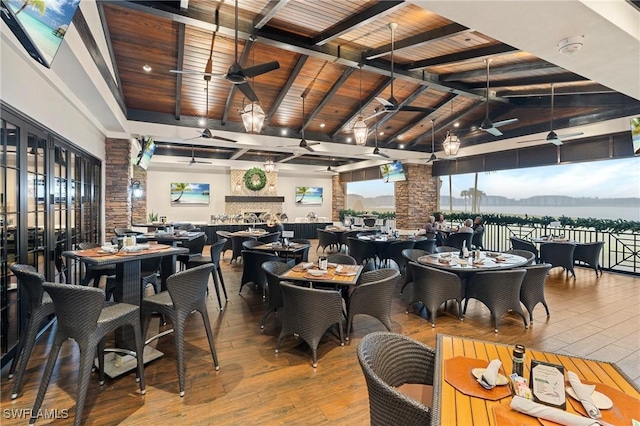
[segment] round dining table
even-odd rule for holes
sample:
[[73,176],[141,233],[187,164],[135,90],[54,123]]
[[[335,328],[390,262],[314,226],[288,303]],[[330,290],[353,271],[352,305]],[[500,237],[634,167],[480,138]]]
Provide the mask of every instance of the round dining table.
[[469,263],[469,259],[460,259],[459,254],[455,253],[438,253],[422,256],[417,259],[418,263],[423,265],[432,267],[459,274],[473,273],[488,270],[505,270],[525,266],[529,261],[527,258],[513,254],[480,251],[480,258]]

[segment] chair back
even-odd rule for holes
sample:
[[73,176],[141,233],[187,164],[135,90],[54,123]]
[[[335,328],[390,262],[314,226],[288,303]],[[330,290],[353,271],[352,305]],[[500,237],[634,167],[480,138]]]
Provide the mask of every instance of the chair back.
[[363,221],[364,225],[368,227],[374,227],[376,223],[377,218],[364,218]]
[[438,253],[455,252],[459,252],[460,250],[460,248],[453,247],[447,246],[437,246],[435,252]]
[[251,282],[263,289],[267,287],[267,281],[265,273],[261,266],[264,262],[273,261],[280,261],[279,257],[276,254],[248,250],[242,250],[243,268],[243,273],[241,281],[243,284]]
[[131,230],[133,229],[128,228],[116,227],[115,229],[114,227],[114,232],[117,236],[121,237],[127,235],[140,235],[144,233],[140,232]]
[[522,250],[514,249],[512,250],[507,250],[503,253],[511,254],[523,257],[527,259],[527,263],[526,266],[532,265],[534,263],[535,259],[535,254],[530,251],[526,250]]
[[262,264],[261,267],[266,275],[268,286],[268,302],[269,308],[276,309],[283,306],[282,291],[280,285],[280,276],[291,268],[288,264],[278,261],[267,261]]
[[[289,282],[284,281],[280,283],[283,298],[284,312],[283,323],[298,324],[292,328],[299,328],[300,335],[314,328],[319,328],[323,333],[334,321],[332,320],[326,323],[327,316],[332,317],[331,312],[337,309],[341,317],[342,313],[342,297],[339,291],[333,290],[325,290],[305,287],[293,284]],[[304,323],[308,324],[301,326],[299,325]]]
[[404,241],[396,241],[384,246],[382,255],[382,259],[390,259],[396,262],[401,272],[405,270],[406,264],[406,259],[402,256],[402,252],[406,249],[413,249],[415,242],[414,240],[406,240]]
[[299,244],[304,244],[309,245],[299,254],[297,254],[296,259],[302,262],[308,262],[308,258],[309,250],[311,246],[311,241],[307,239],[292,239],[291,242]]
[[552,266],[551,264],[545,263],[525,267],[526,274],[524,277],[521,288],[521,300],[524,293],[540,293],[544,296],[544,286],[548,273]]
[[453,233],[448,236],[445,241],[444,245],[457,248],[459,251],[463,247],[463,243],[467,243],[466,244],[467,249],[471,249],[472,240],[473,236],[473,233],[467,233],[462,232],[458,233]]
[[242,255],[243,246],[243,242],[250,240],[255,240],[255,237],[241,235],[239,236],[232,235],[230,236],[232,244],[232,250],[233,252],[232,257],[232,261]]
[[418,249],[414,247],[414,248],[410,249],[406,249],[402,251],[402,254],[408,262],[417,262],[417,258],[430,254],[427,250]]
[[574,253],[576,248],[576,244],[560,242],[549,242],[541,245],[540,250],[540,258],[542,262],[549,263],[554,266],[560,266],[573,271],[574,257]]
[[539,251],[533,243],[523,239],[515,237],[510,237],[510,241],[513,249],[520,250],[525,250],[534,253],[536,259],[539,257]]
[[581,243],[577,244],[574,253],[574,260],[584,262],[596,269],[599,267],[599,257],[604,245],[603,241],[598,242],[588,243]]
[[493,312],[496,307],[504,305],[509,308],[511,308],[510,304],[515,303],[519,304],[521,286],[526,273],[526,269],[514,269],[510,270],[500,270],[479,272],[475,274],[471,282],[472,290],[464,296],[476,298],[481,301]]
[[319,247],[324,248],[338,243],[338,239],[337,234],[333,233],[333,232],[318,228],[317,230],[318,242]]
[[348,243],[350,256],[354,258],[358,264],[362,264],[365,260],[370,259],[374,259],[376,255],[376,248],[373,242],[360,240],[359,238],[348,238]]
[[45,277],[36,270],[33,266],[24,264],[14,264],[10,266],[11,272],[17,277],[19,286],[26,296],[27,303],[32,311],[39,306],[42,305],[43,293],[43,284],[45,281]]
[[192,255],[196,254],[198,255],[202,254],[203,249],[206,244],[207,237],[206,234],[203,234],[191,240],[187,240],[182,242],[182,247],[189,249],[189,254]]
[[161,257],[154,257],[152,258],[145,258],[140,261],[140,273],[143,278],[148,276],[157,274],[159,270],[161,265],[162,259]]
[[[413,296],[411,300],[420,301],[427,303],[433,301],[437,302],[436,307],[445,301],[452,299],[462,300],[463,294],[462,284],[460,278],[457,274],[419,264],[413,261],[408,264],[413,277]],[[430,315],[435,315],[435,307],[432,311],[430,303]]]
[[78,251],[79,250],[89,250],[95,248],[100,247],[100,245],[96,243],[92,242],[81,242],[77,244]]
[[348,238],[356,238],[358,233],[361,231],[357,230],[349,230],[351,231],[346,231],[341,234],[340,237],[340,244],[347,246],[348,246]]
[[253,248],[257,246],[263,245],[264,243],[258,240],[250,239],[252,240],[247,240],[242,243],[243,249],[247,250],[251,250]]
[[210,246],[210,254],[211,260],[213,264],[218,266],[221,258],[221,254],[227,242],[231,241],[226,238],[219,237],[217,241]]
[[375,235],[378,233],[378,230],[361,230],[355,234],[356,239],[358,237],[364,236]]
[[190,312],[201,306],[206,297],[209,276],[214,267],[213,263],[207,263],[184,271],[178,272],[168,277],[166,285],[172,300],[175,308],[182,311]]
[[92,287],[75,285],[51,283],[47,282],[42,284],[43,289],[49,294],[53,302],[59,328],[63,331],[66,336],[79,340],[87,336],[87,331],[91,331],[95,329],[105,301],[105,292],[101,289]]
[[428,252],[428,254],[431,254],[436,252],[436,240],[435,236],[432,238],[426,238],[416,239],[415,243],[413,248],[423,250]]
[[328,263],[332,263],[348,265],[357,265],[357,261],[351,256],[345,254],[337,253],[332,253],[327,256],[327,261]]
[[374,332],[364,336],[358,346],[357,351],[358,360],[366,380],[369,397],[370,415],[371,425],[426,425],[431,423],[431,413],[429,408],[420,402],[403,394],[396,389],[404,383],[433,384],[433,378],[435,358],[435,350],[409,337],[394,333],[386,332]]
[[264,244],[265,243],[267,243],[278,242],[280,238],[280,231],[269,233],[268,234],[258,237],[258,239],[257,240]]

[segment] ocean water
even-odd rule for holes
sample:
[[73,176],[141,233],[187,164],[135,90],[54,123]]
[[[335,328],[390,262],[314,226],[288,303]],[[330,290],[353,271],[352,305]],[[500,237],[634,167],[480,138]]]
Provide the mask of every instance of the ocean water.
[[[558,217],[563,216],[575,218],[584,218],[613,219],[611,220],[619,219],[635,221],[640,221],[640,209],[633,207],[614,207],[594,206],[590,207],[558,206],[485,206],[480,205],[480,213],[489,213],[515,215],[546,216]],[[465,211],[464,205],[459,205],[453,204],[453,211]],[[440,206],[445,213],[448,211],[449,206]],[[468,205],[466,210],[470,212]]]
[[209,194],[204,194],[197,192],[185,192],[180,199],[176,201],[180,195],[180,193],[176,193],[172,192],[171,195],[171,203],[180,204],[209,204],[210,200]]
[[305,194],[303,199],[302,195],[296,195],[296,203],[301,204],[306,204],[321,205],[323,201],[323,196],[321,195],[317,195]]

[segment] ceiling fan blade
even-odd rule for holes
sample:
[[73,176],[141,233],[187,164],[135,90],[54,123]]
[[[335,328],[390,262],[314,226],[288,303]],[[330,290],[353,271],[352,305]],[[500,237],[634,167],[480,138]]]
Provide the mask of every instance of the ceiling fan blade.
[[410,106],[404,106],[398,109],[401,111],[416,112],[426,112],[428,113],[433,112],[436,110],[433,108],[424,107]]
[[489,133],[494,136],[502,136],[503,134],[501,131],[494,126],[492,127],[482,128],[480,129]]
[[493,124],[493,127],[498,127],[515,123],[519,121],[517,118],[512,118],[514,119],[509,119],[500,121]]
[[547,139],[547,142],[551,143],[557,146],[563,145],[563,144],[562,140],[557,137],[555,138],[553,138]]
[[304,146],[301,147],[311,152],[315,152],[315,150],[308,144]]
[[388,100],[381,97],[375,97],[376,100],[382,104],[385,108],[388,107],[394,107],[397,105],[395,105],[391,102]]
[[219,136],[212,136],[211,138],[213,139],[225,141],[230,142],[236,143],[237,141],[238,140],[234,140]]
[[260,75],[280,68],[280,63],[277,61],[270,62],[254,66],[242,69],[242,73],[247,77],[255,77]]
[[565,139],[577,136],[580,136],[584,134],[583,132],[573,132],[575,133],[570,133],[558,135],[556,136],[560,139]]
[[378,111],[371,115],[363,119],[364,120],[366,121],[367,120],[377,117],[377,116],[388,112],[386,109],[381,109],[383,110]]
[[170,73],[183,74],[191,75],[208,76],[217,77],[221,78],[226,76],[226,74],[222,73],[209,73],[200,71],[192,70],[169,70]]
[[320,142],[307,142],[306,144],[307,146],[311,146],[320,145]]
[[252,102],[257,102],[259,101],[257,96],[251,87],[248,83],[244,82],[245,83],[236,84],[235,86]]

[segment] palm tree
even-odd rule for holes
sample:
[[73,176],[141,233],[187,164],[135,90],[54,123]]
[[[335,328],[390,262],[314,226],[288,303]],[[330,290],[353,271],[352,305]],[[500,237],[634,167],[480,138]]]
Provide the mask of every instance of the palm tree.
[[481,199],[484,197],[486,197],[486,193],[485,193],[481,190],[476,190],[475,201],[474,200],[476,209],[475,211],[479,212],[480,210],[479,208]]
[[389,176],[391,172],[391,167],[389,164],[385,164],[381,166],[381,172],[384,179],[385,183],[388,183],[389,181]]
[[471,193],[470,194],[469,190],[462,190],[460,193],[460,195],[463,199],[464,198],[465,206],[465,210],[466,212],[467,204],[467,198],[470,197]]
[[180,192],[180,195],[174,200],[170,201],[175,203],[180,202],[180,200],[184,193],[185,192],[191,191],[191,188],[189,183],[172,183],[172,187],[171,190],[172,194],[176,192]]
[[301,203],[304,198],[305,194],[308,192],[309,188],[310,187],[296,187],[296,196],[301,195],[301,197],[300,199],[296,199],[296,203]]
[[20,8],[15,14],[17,15],[18,14],[27,7],[29,6],[34,9],[34,10],[39,11],[41,16],[45,14],[46,8],[46,4],[45,0],[25,0],[23,4]]

